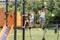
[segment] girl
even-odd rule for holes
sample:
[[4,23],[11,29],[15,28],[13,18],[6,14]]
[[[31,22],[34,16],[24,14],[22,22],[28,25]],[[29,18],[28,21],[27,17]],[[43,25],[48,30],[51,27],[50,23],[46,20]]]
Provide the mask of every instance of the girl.
[[34,16],[32,12],[30,11],[28,14],[28,20],[25,21],[24,27],[25,27],[27,22],[31,25],[30,26],[34,25],[32,24],[34,20]]
[[39,18],[39,22],[41,25],[42,29],[44,29],[44,24],[45,20],[46,8],[42,8],[42,10],[43,11],[39,12],[40,16]]

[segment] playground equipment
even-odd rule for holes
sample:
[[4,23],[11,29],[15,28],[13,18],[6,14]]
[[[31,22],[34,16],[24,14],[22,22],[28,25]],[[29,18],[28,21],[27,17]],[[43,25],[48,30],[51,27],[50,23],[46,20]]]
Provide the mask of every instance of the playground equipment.
[[[3,8],[0,8],[0,28],[2,25],[3,27],[5,23],[4,19],[5,21],[5,13],[4,15],[5,11]],[[2,19],[1,20],[1,18],[2,18]]]
[[42,40],[45,40],[45,37],[46,29],[45,27],[44,31]]
[[[14,38],[15,36],[14,40],[16,40],[16,26],[21,27],[22,26],[22,22],[20,12],[16,12],[16,10],[15,8],[15,12],[8,12],[8,0],[6,0],[6,21],[5,25],[4,25],[2,30],[0,34],[0,40],[9,40],[10,35],[13,30],[13,26],[14,28]],[[15,7],[16,7],[16,6],[15,5]],[[16,15],[16,13],[17,13],[17,14]],[[16,23],[15,24],[15,22],[16,22]]]
[[[14,21],[13,23],[14,18],[13,20],[14,17],[10,14],[10,16],[9,14],[7,20],[8,20],[7,24],[9,26],[6,26],[6,23],[4,26],[1,32],[0,36],[0,40],[10,40],[8,38],[10,34],[11,31],[12,33],[13,25]],[[2,36],[2,34],[3,34],[3,35]]]
[[[17,12],[17,26],[20,27],[22,26],[22,22],[20,12]],[[14,21],[12,20],[14,20],[14,15],[15,14],[11,13],[8,14],[8,19],[7,20],[11,20],[8,22],[7,25],[11,25],[12,23],[12,22],[11,23],[9,22],[11,21],[12,21],[13,21],[13,23],[14,26]],[[8,40],[9,37],[11,32],[12,32],[13,28],[14,27],[10,26],[11,28],[8,34],[8,36],[7,40]],[[4,32],[5,29],[6,31],[6,25],[4,25],[0,35]],[[10,15],[12,14],[12,16]],[[13,16],[13,18],[11,17]]]
[[[3,27],[4,27],[5,21],[6,20],[5,16],[6,18],[5,11],[2,7],[0,10],[0,18],[3,18],[1,19],[0,20],[0,26]],[[20,12],[18,10],[17,15],[17,27],[21,27],[22,25],[22,17]],[[14,12],[12,11],[13,12],[8,12],[8,14],[13,14],[14,17]]]

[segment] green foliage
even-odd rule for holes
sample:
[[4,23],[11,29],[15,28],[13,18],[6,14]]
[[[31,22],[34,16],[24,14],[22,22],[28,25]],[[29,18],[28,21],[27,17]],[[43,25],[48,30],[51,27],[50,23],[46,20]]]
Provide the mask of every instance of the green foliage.
[[59,16],[60,18],[60,9],[58,10],[57,11],[57,16]]
[[52,12],[48,11],[45,16],[46,18],[46,20],[50,20],[51,18],[51,13]]
[[57,14],[57,10],[53,10],[52,13],[53,14],[56,16]]
[[[30,0],[26,0],[25,4],[26,2],[25,7],[25,13],[31,11],[29,10],[33,10],[35,13],[35,20],[38,20],[39,19],[39,15],[38,12],[41,8],[42,10],[42,6],[46,6],[48,10],[48,12],[46,14],[46,20],[48,20],[53,19],[52,15],[53,13],[55,18],[56,15],[60,16],[60,1],[59,0],[55,0],[54,2],[54,0],[39,0],[41,1],[35,0],[36,1]],[[24,10],[23,9],[23,4],[22,0],[21,0],[17,2],[17,7],[18,11]],[[14,4],[15,6],[14,2],[10,5],[9,6],[9,11],[13,11],[14,9]],[[46,5],[43,3],[46,2]],[[55,2],[55,1],[56,1],[56,4]],[[57,8],[58,6],[58,10]],[[57,6],[57,7],[56,8],[56,6]],[[26,18],[27,20],[27,17]]]
[[38,21],[40,16],[38,12],[37,15],[36,13],[34,19],[36,23],[37,19]]
[[9,11],[14,11],[14,6],[13,5],[9,5],[8,10]]

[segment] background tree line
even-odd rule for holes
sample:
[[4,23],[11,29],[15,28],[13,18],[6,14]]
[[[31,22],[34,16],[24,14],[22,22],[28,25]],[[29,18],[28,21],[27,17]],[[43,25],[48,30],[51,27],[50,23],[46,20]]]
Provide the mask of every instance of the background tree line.
[[[25,13],[28,13],[29,10],[33,10],[35,13],[35,20],[37,20],[39,16],[38,11],[41,10],[42,6],[45,6],[48,10],[47,14],[46,15],[46,19],[50,21],[53,20],[60,20],[59,17],[60,19],[60,0],[26,0],[25,3],[26,7],[25,5]],[[21,0],[17,2],[17,7],[18,11],[20,11],[22,13],[23,6],[22,8],[23,5],[23,1]],[[13,0],[12,4],[11,2],[9,6],[9,11],[13,11],[14,9],[14,5],[15,5]]]

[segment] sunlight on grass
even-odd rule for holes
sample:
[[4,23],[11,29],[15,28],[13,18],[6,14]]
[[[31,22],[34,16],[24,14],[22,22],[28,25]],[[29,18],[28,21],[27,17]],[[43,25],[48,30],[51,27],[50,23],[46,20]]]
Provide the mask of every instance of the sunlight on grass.
[[[25,40],[32,40],[30,39],[35,40],[42,40],[43,36],[43,32],[44,32],[41,28],[40,30],[37,28],[34,29],[34,28],[30,30],[28,29],[25,30]],[[45,39],[48,40],[57,40],[57,36],[58,34],[55,34],[54,31],[54,30],[49,29],[51,30],[46,29]],[[21,29],[17,29],[17,40],[22,40],[22,30]],[[14,32],[12,32],[11,35],[10,40],[14,40]],[[60,36],[60,32],[59,30],[59,37]],[[59,40],[60,40],[60,37],[59,38]],[[31,34],[31,35],[30,36],[30,34]]]

